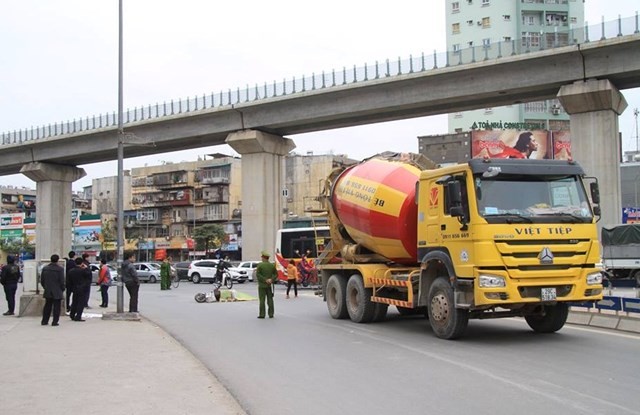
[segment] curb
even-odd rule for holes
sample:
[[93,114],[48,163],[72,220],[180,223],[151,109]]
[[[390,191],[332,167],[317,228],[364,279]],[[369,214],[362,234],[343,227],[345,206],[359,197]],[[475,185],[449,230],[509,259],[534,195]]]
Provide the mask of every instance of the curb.
[[615,314],[608,314],[596,312],[582,311],[575,311],[571,310],[567,319],[567,323],[614,330],[636,333],[640,334],[640,318],[619,315]]

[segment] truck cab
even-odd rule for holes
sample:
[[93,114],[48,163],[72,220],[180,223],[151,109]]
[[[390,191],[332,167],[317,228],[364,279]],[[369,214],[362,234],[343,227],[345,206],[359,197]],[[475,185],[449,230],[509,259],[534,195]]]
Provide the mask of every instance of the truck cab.
[[[555,310],[561,310],[554,327],[563,325],[568,301],[600,300],[602,294],[601,271],[596,265],[599,261],[599,248],[593,210],[582,181],[584,173],[580,166],[572,162],[543,160],[475,159],[466,164],[422,172],[418,189],[418,257],[430,280],[442,274],[451,279],[456,308],[469,311],[470,317],[483,317],[509,314],[520,315],[548,314]],[[428,293],[421,302],[429,303]],[[532,325],[533,317],[527,320]]]

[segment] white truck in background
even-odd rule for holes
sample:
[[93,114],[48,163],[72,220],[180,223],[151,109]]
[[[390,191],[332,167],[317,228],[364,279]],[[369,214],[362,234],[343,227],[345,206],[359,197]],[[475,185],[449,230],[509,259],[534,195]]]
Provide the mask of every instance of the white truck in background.
[[601,233],[601,242],[602,246],[601,253],[604,272],[609,279],[631,279],[635,280],[636,286],[640,286],[640,224],[622,224],[608,227],[603,227]]

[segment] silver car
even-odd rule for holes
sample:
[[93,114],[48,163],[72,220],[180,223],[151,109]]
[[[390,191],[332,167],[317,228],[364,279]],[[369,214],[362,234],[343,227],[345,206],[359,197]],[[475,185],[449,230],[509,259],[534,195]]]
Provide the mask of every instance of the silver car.
[[139,263],[133,263],[134,267],[136,270],[138,278],[142,282],[156,283],[156,282],[160,281],[160,268],[157,264],[146,262]]

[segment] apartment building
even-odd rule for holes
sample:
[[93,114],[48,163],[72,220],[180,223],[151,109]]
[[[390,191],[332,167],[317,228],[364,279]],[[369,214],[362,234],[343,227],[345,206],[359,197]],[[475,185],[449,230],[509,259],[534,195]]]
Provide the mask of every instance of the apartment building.
[[[446,40],[449,63],[453,65],[464,55],[464,61],[490,59],[508,55],[515,49],[519,53],[544,49],[571,44],[579,40],[584,26],[584,0],[445,0],[446,8]],[[474,123],[483,122],[523,123],[538,126],[542,129],[556,131],[569,129],[569,117],[562,108],[558,100],[554,99],[548,101],[523,103],[500,107],[448,114],[449,133],[458,133],[468,131],[474,128]]]

